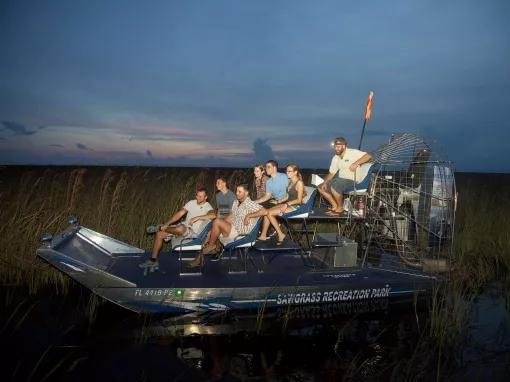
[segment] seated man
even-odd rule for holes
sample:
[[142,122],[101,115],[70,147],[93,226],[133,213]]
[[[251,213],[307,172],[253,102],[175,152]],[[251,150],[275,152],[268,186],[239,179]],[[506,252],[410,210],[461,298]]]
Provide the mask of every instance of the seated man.
[[[318,190],[323,197],[331,204],[331,209],[325,213],[332,216],[337,216],[344,212],[343,207],[343,194],[353,190],[356,183],[361,182],[366,174],[360,174],[357,170],[360,165],[367,162],[371,159],[371,155],[365,152],[355,149],[347,148],[347,143],[345,138],[340,137],[335,139],[334,144],[335,155],[332,159],[330,166],[329,173],[323,183],[319,185]],[[338,171],[338,177],[334,177]]]
[[[156,233],[151,258],[143,263],[139,264],[139,268],[158,267],[158,254],[162,247],[164,240],[172,236],[176,236],[191,237],[196,234],[200,233],[210,219],[209,214],[214,212],[213,208],[207,201],[207,192],[205,188],[199,188],[196,192],[196,199],[191,200],[185,204],[182,208],[172,215],[172,217],[163,225],[159,229]],[[185,215],[186,215],[185,223],[178,223]]]
[[237,200],[233,204],[231,213],[225,218],[218,218],[214,220],[209,237],[202,250],[194,261],[190,263],[190,267],[197,267],[202,265],[204,260],[203,255],[216,253],[219,243],[219,238],[225,244],[234,241],[237,236],[248,234],[254,227],[256,223],[255,218],[266,215],[266,210],[258,204],[251,200],[249,196],[249,188],[247,184],[242,184],[237,186],[236,191]]
[[289,181],[286,175],[282,173],[278,172],[278,163],[273,160],[268,160],[265,165],[266,172],[269,177],[266,183],[266,192],[264,196],[256,200],[255,202],[260,204],[266,208],[269,208],[274,205],[280,203],[286,199],[287,195],[287,186]]

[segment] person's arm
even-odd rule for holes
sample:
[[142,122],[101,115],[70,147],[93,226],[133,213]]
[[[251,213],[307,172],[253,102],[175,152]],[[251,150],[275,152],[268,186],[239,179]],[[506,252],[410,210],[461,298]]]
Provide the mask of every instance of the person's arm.
[[349,166],[350,171],[354,172],[359,166],[371,160],[372,156],[368,153],[365,153],[363,156],[354,162]]
[[244,219],[244,225],[249,225],[249,221],[250,219],[255,218],[266,215],[267,214],[267,210],[265,208],[261,207],[260,209],[254,212],[250,213],[247,214]]
[[202,220],[211,220],[215,218],[216,214],[214,209],[212,209],[203,215],[197,216],[189,220],[189,225],[193,225],[196,222]]
[[182,208],[175,213],[172,216],[160,229],[161,230],[165,230],[171,225],[176,223],[181,220],[183,216],[187,214],[188,211],[184,208]]
[[208,211],[206,215],[203,215],[205,220],[206,219],[212,220],[218,217],[218,212],[216,210],[212,209],[209,211]]
[[329,173],[323,183],[322,183],[318,186],[321,190],[325,191],[329,182],[332,180],[336,173]]
[[271,199],[272,198],[272,194],[266,191],[266,194],[262,197],[256,200],[255,199],[255,204],[256,203],[260,204],[265,202]]

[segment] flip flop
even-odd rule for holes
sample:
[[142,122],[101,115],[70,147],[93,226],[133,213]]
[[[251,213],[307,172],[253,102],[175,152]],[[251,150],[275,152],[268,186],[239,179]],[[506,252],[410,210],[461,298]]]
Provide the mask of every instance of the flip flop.
[[263,239],[259,238],[256,239],[259,241],[266,241],[270,239],[267,237]]
[[338,216],[338,217],[343,215],[347,213],[346,212],[345,210],[341,212],[331,211],[326,211],[325,214],[329,216]]
[[285,241],[286,237],[285,235],[282,240],[277,240],[276,245],[278,246],[283,245],[281,244]]

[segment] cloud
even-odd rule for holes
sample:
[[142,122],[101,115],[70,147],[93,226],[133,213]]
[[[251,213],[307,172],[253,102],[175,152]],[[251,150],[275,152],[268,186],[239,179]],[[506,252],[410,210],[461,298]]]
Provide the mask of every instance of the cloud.
[[0,140],[6,140],[6,138],[2,137],[0,137]]
[[60,144],[51,144],[48,146],[53,147],[64,148],[64,146]]
[[93,150],[85,145],[80,143],[76,143],[76,147],[81,150],[92,151],[93,151]]
[[2,121],[3,126],[7,129],[14,133],[14,135],[32,135],[36,133],[38,131],[29,131],[26,127],[26,126],[20,123],[15,122],[11,121]]
[[258,138],[253,143],[253,149],[255,157],[256,162],[258,163],[262,163],[267,161],[268,160],[274,159],[274,154],[272,149],[270,145],[267,143],[268,139],[264,139]]
[[151,151],[150,150],[146,150],[147,157],[150,157],[148,158],[153,159],[153,156]]
[[202,130],[185,129],[165,126],[139,126],[135,127],[131,127],[127,129],[129,136],[128,141],[184,141],[201,139],[210,137],[210,132]]

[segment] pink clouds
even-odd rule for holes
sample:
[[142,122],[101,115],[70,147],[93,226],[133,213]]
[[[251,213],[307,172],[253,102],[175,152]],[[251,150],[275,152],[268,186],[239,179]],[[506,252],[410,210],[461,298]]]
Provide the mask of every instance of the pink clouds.
[[131,135],[130,140],[154,140],[155,138],[160,139],[163,137],[167,137],[173,139],[208,138],[210,135],[208,131],[193,129],[188,129],[169,126],[153,125],[139,125],[135,126],[130,126],[127,132]]

